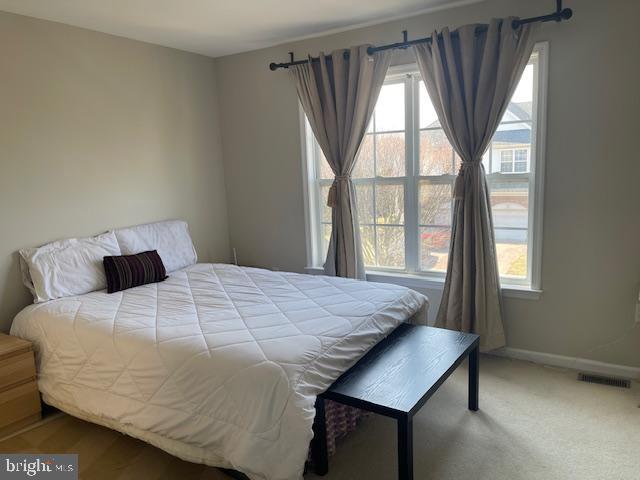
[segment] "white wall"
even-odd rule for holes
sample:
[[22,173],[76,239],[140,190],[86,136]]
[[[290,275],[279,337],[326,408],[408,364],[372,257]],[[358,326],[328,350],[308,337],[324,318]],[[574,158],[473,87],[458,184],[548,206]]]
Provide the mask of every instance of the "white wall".
[[0,329],[7,331],[16,312],[31,300],[21,283],[16,252],[21,247],[34,246],[59,238],[97,233],[110,228],[170,218],[183,218],[189,222],[198,253],[202,259],[228,261],[229,255],[225,189],[219,134],[214,61],[209,58],[50,22],[0,12]]
[[[567,23],[543,25],[536,39],[550,41],[550,54],[542,279],[543,294],[539,301],[505,298],[504,307],[508,344],[512,347],[640,367],[640,325],[634,324],[634,311],[640,280],[640,160],[637,149],[640,64],[640,37],[636,31],[640,2],[625,0],[575,0],[564,2],[575,10],[575,17]],[[364,43],[384,44],[399,41],[402,29],[408,29],[411,38],[426,36],[437,28],[487,21],[493,16],[533,16],[548,12],[554,6],[552,1],[492,0],[481,3],[323,37],[216,59],[220,108],[231,245],[237,248],[239,262],[302,272],[306,261],[300,138],[296,93],[286,71],[271,72],[267,67],[270,61],[286,61],[292,49],[299,59],[310,53]],[[439,301],[439,292],[431,291],[432,303]]]

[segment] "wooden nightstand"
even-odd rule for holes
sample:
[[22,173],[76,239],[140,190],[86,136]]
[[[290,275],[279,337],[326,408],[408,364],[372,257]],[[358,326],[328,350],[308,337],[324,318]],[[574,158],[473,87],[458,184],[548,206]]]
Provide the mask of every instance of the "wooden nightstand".
[[37,387],[34,354],[31,342],[12,336],[0,333],[0,438],[8,435],[41,419],[41,406],[39,393]]

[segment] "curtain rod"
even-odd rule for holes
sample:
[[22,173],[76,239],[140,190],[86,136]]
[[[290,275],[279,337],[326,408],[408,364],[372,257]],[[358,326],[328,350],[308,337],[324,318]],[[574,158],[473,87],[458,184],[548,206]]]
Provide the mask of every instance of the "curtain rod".
[[[556,11],[550,14],[521,19],[514,19],[512,23],[512,28],[516,29],[523,25],[533,23],[554,21],[559,22],[570,19],[573,14],[572,8],[562,8],[562,0],[556,0]],[[406,49],[413,45],[424,43],[431,43],[432,39],[428,37],[412,40],[408,40],[406,29],[403,32],[403,41],[386,45],[376,46],[369,47],[367,51],[371,55],[379,51],[394,49]],[[280,68],[289,68],[290,66],[304,64],[310,62],[316,62],[320,60],[317,56],[302,60],[294,60],[293,52],[289,52],[290,57],[290,61],[285,63],[278,63],[272,62],[269,66],[270,70],[274,71]],[[482,25],[475,31],[478,33],[486,31],[487,25]],[[344,52],[345,59],[349,57],[349,51]]]

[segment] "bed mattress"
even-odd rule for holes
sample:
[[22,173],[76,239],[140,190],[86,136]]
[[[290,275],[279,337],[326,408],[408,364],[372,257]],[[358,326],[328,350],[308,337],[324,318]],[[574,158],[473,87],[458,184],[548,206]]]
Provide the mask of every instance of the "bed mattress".
[[277,272],[224,264],[197,264],[171,274],[166,281],[111,294],[101,291],[28,306],[13,321],[11,333],[34,342],[39,369],[38,384],[45,401],[71,414],[140,438],[186,460],[239,470],[253,479],[301,479],[312,431],[315,398],[384,336],[426,307],[426,297],[400,286],[329,277]]

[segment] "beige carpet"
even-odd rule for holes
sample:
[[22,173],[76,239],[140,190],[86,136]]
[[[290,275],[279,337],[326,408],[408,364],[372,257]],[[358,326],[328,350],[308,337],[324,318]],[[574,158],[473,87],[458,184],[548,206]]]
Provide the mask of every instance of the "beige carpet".
[[[610,479],[639,480],[640,475],[640,385],[636,382],[630,390],[577,382],[575,372],[483,355],[481,362],[480,412],[472,413],[466,409],[466,370],[461,369],[448,380],[414,419],[415,479],[473,479],[500,480],[529,479]],[[218,470],[182,461],[130,437],[62,415],[38,427],[0,443],[0,452],[80,453],[81,479],[229,479]],[[362,422],[361,428],[340,443],[337,454],[330,459],[330,472],[325,478],[307,474],[307,479],[349,479],[386,480],[395,478],[395,423],[391,420],[374,416]]]

